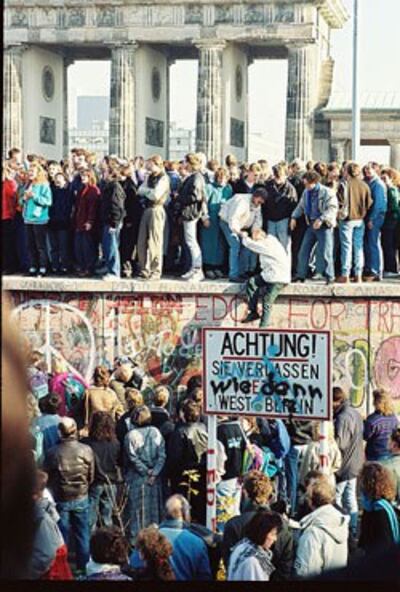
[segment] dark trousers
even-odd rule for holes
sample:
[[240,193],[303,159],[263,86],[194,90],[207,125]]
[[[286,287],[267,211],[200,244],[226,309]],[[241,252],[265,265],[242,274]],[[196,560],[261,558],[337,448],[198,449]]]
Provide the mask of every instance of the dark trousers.
[[2,271],[10,273],[17,271],[18,265],[16,254],[15,245],[16,238],[15,233],[15,226],[14,219],[8,219],[6,220],[2,220],[2,249],[1,253],[2,261]]
[[384,263],[384,271],[389,272],[398,273],[398,266],[396,258],[397,242],[398,238],[397,234],[399,230],[397,221],[393,221],[384,224],[382,228],[381,235],[381,242],[383,251]]
[[53,271],[58,271],[61,269],[69,269],[71,264],[70,262],[69,239],[69,232],[65,229],[54,229],[48,228],[48,235],[50,255],[51,264]]
[[298,255],[300,250],[301,244],[303,240],[305,232],[306,232],[307,226],[304,216],[301,216],[297,221],[296,227],[291,236],[292,269],[292,276],[296,275]]
[[30,264],[30,260],[28,250],[27,236],[27,232],[26,225],[23,219],[21,212],[17,212],[14,220],[15,228],[16,249],[18,260],[18,271],[27,272],[29,268]]
[[29,257],[30,259],[30,268],[41,268],[47,269],[48,264],[47,247],[46,240],[47,242],[47,224],[26,224],[27,237]]
[[78,265],[81,270],[87,272],[93,272],[97,257],[94,237],[92,232],[88,231],[76,231],[74,244],[75,250],[75,257]]
[[139,229],[139,223],[136,223],[129,226],[124,225],[121,231],[120,240],[120,248],[119,246],[122,267],[124,267],[127,262],[131,263],[135,257],[137,253],[137,244]]
[[265,282],[260,273],[250,279],[247,284],[246,290],[248,299],[248,307],[251,312],[257,312],[257,305],[259,296],[262,296],[262,315],[260,327],[267,327],[272,307],[272,305],[285,285],[282,283],[269,283]]

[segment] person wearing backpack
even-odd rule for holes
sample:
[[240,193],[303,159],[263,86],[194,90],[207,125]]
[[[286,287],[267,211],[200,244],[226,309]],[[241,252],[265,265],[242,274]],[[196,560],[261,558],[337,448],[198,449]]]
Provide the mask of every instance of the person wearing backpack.
[[371,191],[369,187],[361,178],[361,170],[359,165],[354,162],[349,162],[345,168],[343,181],[339,187],[338,194],[339,212],[338,210],[340,245],[341,275],[337,279],[337,283],[348,283],[350,280],[350,276],[352,268],[352,263],[354,260],[354,277],[356,282],[362,282],[362,272],[364,264],[364,247],[365,219],[372,204]]

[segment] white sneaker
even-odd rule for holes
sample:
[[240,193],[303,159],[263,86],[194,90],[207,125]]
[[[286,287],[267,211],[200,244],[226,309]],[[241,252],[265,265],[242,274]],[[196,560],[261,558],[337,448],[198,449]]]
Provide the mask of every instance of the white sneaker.
[[384,272],[383,274],[383,278],[397,278],[399,277],[399,273],[391,272]]
[[312,279],[316,281],[320,281],[325,279],[325,278],[322,274],[318,273],[314,275]]
[[195,272],[190,279],[193,281],[203,281],[205,278],[204,274],[202,270],[195,270]]
[[102,280],[107,281],[113,281],[119,279],[118,276],[111,274],[107,274],[102,277]]
[[181,279],[186,280],[191,279],[195,273],[196,271],[193,269],[190,270],[181,276]]

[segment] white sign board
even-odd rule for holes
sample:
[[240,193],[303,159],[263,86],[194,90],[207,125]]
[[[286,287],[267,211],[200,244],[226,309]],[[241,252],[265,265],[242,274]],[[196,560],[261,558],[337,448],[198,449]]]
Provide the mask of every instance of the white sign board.
[[205,412],[209,414],[265,416],[286,418],[290,416],[298,419],[331,420],[331,335],[330,331],[250,329],[210,327],[203,329],[203,365]]

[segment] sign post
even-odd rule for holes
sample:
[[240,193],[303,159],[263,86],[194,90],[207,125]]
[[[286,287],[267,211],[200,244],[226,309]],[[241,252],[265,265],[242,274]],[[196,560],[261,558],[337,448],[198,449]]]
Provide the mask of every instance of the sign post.
[[320,457],[322,470],[326,472],[328,456],[328,421],[332,415],[331,392],[331,335],[329,331],[257,329],[209,327],[202,330],[204,410],[209,420],[209,431],[207,473],[207,527],[216,528],[216,489],[215,485],[217,441],[216,434],[216,415],[258,416],[270,418],[290,418],[302,420],[313,420],[321,422],[320,437]]

